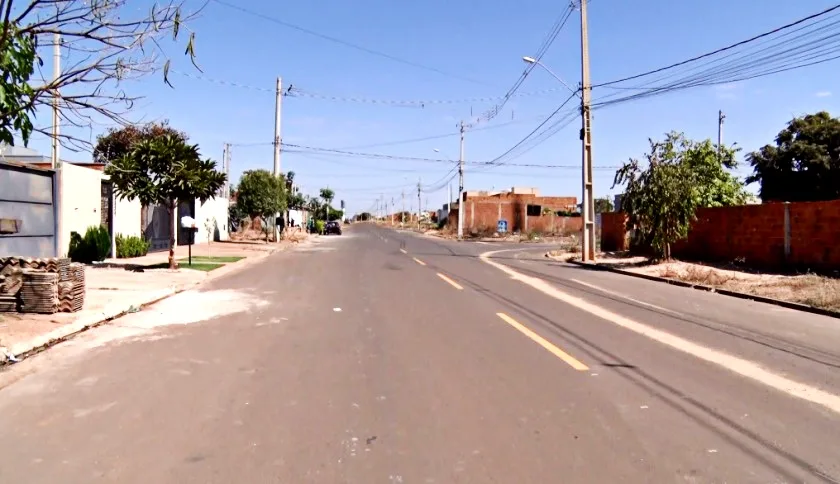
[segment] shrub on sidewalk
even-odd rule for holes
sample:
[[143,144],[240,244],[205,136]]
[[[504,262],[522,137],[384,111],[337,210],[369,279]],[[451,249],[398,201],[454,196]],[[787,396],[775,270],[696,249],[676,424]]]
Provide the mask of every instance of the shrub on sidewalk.
[[117,258],[131,258],[144,256],[147,254],[150,247],[150,243],[139,237],[135,236],[124,236],[119,233],[116,237]]
[[325,227],[326,223],[322,220],[316,220],[314,223],[315,232],[318,234],[324,234],[325,230]]
[[69,257],[75,262],[88,263],[96,261],[102,261],[110,254],[111,244],[110,235],[105,227],[99,226],[90,226],[86,231],[84,237],[80,236],[77,232],[71,232],[71,238],[68,253]]

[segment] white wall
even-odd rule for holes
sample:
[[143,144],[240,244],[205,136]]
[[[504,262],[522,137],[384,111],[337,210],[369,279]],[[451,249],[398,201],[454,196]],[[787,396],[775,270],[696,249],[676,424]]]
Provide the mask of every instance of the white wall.
[[70,239],[70,233],[74,231],[83,236],[89,226],[99,226],[101,222],[101,182],[104,175],[99,171],[62,162],[61,175],[60,216],[63,236],[60,251],[62,255],[66,255],[69,249]]
[[115,233],[125,236],[142,236],[141,219],[141,215],[142,205],[138,199],[131,200],[125,199],[121,200],[115,197],[115,207],[114,220],[113,224]]
[[[216,198],[207,200],[203,205],[196,199],[195,206],[195,218],[198,231],[196,232],[194,242],[199,243],[207,242],[209,237],[205,228],[205,221],[215,219],[217,240],[229,240],[228,225],[228,215],[229,199],[218,197]],[[211,234],[212,239],[215,234]]]
[[294,225],[304,227],[308,221],[306,217],[306,211],[300,210],[289,210],[289,221],[286,222],[290,224],[294,220]]

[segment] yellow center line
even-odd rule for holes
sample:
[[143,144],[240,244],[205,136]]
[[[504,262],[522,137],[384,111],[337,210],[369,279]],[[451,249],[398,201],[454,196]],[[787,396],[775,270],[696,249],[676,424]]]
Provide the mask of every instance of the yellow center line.
[[437,273],[438,277],[439,277],[446,282],[452,286],[456,289],[461,290],[463,290],[463,287],[450,278],[443,274],[439,273]]
[[422,261],[415,257],[413,260],[422,266],[426,266],[426,263]]
[[535,342],[568,364],[577,371],[585,371],[589,369],[586,365],[576,359],[563,351],[539,335],[504,313],[496,313],[504,321],[515,328]]
[[403,254],[407,254],[407,251],[404,249],[399,249]]

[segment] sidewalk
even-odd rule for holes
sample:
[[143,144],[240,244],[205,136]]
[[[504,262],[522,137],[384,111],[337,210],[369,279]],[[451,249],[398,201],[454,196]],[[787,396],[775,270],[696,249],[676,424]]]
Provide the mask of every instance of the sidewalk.
[[[193,245],[193,257],[201,256],[224,257],[231,259],[243,258],[237,262],[221,263],[212,270],[194,270],[187,268],[186,262],[177,270],[149,267],[167,263],[168,252],[153,253],[139,258],[106,260],[102,266],[89,266],[85,268],[86,290],[84,308],[76,313],[35,314],[21,313],[0,313],[0,366],[7,361],[9,355],[22,358],[61,341],[69,336],[105,322],[195,286],[209,279],[214,279],[252,263],[274,252],[290,247],[291,243],[265,244],[214,242],[208,248],[206,244]],[[177,247],[176,259],[187,258],[187,247]],[[142,267],[142,272],[128,269]]]
[[[283,242],[268,244],[261,242],[214,242],[210,244],[204,243],[192,245],[192,254],[194,258],[221,257],[252,257],[270,253],[283,246]],[[141,257],[125,259],[106,259],[103,263],[131,266],[151,266],[168,263],[168,250],[154,252]],[[176,260],[187,259],[189,252],[189,246],[176,246],[175,253]],[[182,265],[186,265],[186,261]]]

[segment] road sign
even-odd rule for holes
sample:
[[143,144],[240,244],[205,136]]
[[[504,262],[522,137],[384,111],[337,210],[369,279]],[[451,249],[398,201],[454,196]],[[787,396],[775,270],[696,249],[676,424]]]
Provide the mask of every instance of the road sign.
[[497,226],[497,232],[503,234],[503,233],[507,233],[508,224],[507,220],[502,219],[498,221]]

